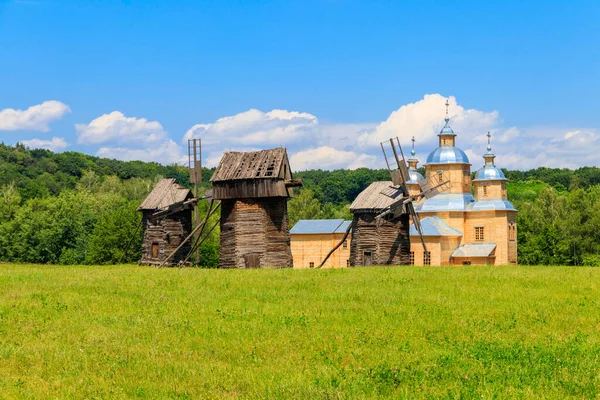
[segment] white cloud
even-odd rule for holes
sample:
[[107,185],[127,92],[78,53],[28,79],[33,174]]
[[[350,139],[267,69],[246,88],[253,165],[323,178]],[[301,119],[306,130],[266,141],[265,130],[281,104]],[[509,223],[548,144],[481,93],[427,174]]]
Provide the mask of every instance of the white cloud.
[[163,164],[187,164],[187,156],[184,155],[180,146],[172,140],[169,139],[157,146],[152,146],[141,148],[111,147],[103,147],[98,150],[96,154],[98,157],[113,158],[128,161],[133,160],[137,160],[149,162],[157,162]]
[[293,170],[322,169],[338,169],[340,168],[355,169],[362,167],[378,168],[377,163],[377,157],[371,155],[355,153],[356,152],[339,150],[328,146],[323,146],[317,148],[305,150],[297,152],[290,157],[290,164]]
[[76,124],[75,128],[78,134],[78,143],[87,144],[97,144],[109,142],[124,143],[142,143],[149,144],[163,141],[167,138],[167,134],[164,130],[161,124],[157,121],[149,121],[145,118],[127,117],[122,113],[118,111],[114,111],[109,114],[105,114],[93,120],[88,124]]
[[24,110],[8,108],[0,110],[0,130],[7,131],[28,130],[46,132],[50,130],[48,124],[57,120],[70,111],[68,106],[60,101],[50,100],[37,105],[32,106]]
[[204,145],[235,146],[263,146],[272,147],[300,142],[306,143],[318,136],[318,120],[314,115],[294,111],[280,110],[273,110],[265,113],[255,108],[235,115],[221,118],[213,123],[195,125],[187,131],[183,138],[184,142],[193,138],[201,138]]
[[[380,143],[392,137],[399,137],[401,143],[407,146],[414,135],[418,143],[431,145],[435,143],[435,138],[444,123],[446,98],[438,94],[427,94],[422,100],[402,106],[391,114],[386,120],[382,122],[372,131],[361,134],[356,141],[360,147],[379,147]],[[448,97],[449,105],[449,115],[451,119],[451,125],[454,130],[469,137],[487,130],[499,122],[498,112],[485,112],[473,109],[466,109],[458,104],[454,96]]]
[[65,149],[68,145],[64,138],[54,137],[50,140],[45,140],[36,138],[29,140],[25,140],[21,142],[27,147],[33,149],[41,148],[50,150],[55,152],[59,152]]

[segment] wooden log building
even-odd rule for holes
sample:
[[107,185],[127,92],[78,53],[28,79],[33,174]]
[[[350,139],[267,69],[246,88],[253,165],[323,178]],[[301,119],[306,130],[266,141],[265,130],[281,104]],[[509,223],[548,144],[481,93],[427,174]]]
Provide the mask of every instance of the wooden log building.
[[290,244],[290,234],[287,211],[287,200],[293,196],[292,187],[302,185],[301,181],[293,179],[285,147],[267,150],[250,152],[225,152],[211,179],[213,198],[221,201],[220,268],[287,268],[293,265]]
[[384,219],[376,220],[376,216],[397,199],[393,196],[401,195],[390,180],[373,183],[360,193],[351,205],[350,210],[353,214],[353,224],[350,248],[350,266],[392,265],[409,265],[410,259],[409,214],[405,212],[394,218],[388,220]]
[[[190,233],[192,229],[192,203],[185,203],[192,198],[191,191],[176,184],[174,179],[163,179],[158,181],[155,187],[137,209],[142,212],[142,226],[143,232],[141,264],[150,265],[160,265],[181,243]],[[178,265],[190,251],[191,244],[188,240],[165,265]]]

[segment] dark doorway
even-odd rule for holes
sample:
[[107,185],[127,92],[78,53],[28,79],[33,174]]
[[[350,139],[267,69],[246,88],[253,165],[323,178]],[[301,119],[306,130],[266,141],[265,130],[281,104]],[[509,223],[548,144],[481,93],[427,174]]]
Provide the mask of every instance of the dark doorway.
[[370,251],[364,251],[363,256],[363,265],[365,266],[369,266],[373,265],[373,261],[372,252]]

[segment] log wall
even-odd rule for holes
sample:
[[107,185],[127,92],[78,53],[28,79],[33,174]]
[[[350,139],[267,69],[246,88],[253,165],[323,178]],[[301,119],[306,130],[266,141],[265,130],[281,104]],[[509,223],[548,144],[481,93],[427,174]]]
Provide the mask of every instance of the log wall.
[[287,199],[280,197],[275,198],[247,199],[231,199],[223,200],[221,204],[221,211],[220,264],[221,268],[283,268],[292,267],[292,258],[287,210]]
[[393,222],[383,220],[375,221],[375,213],[363,213],[354,213],[353,224],[353,232],[350,249],[350,266],[387,265],[409,265],[410,259],[409,214],[403,214]]
[[[166,257],[172,253],[190,233],[192,229],[192,210],[186,210],[172,214],[167,217],[152,220],[148,218],[154,211],[146,209],[143,213],[143,228],[142,257],[139,264],[152,265],[158,265],[162,263]],[[191,241],[188,241],[169,261],[166,265],[176,265],[186,257],[191,248]],[[158,246],[158,257],[153,257],[153,244]]]

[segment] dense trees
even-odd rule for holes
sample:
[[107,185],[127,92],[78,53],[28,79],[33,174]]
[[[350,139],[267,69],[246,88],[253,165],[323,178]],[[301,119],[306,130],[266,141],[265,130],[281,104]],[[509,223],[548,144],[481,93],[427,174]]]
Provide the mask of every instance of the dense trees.
[[[168,166],[137,161],[128,162],[99,158],[74,152],[57,154],[42,149],[30,150],[21,145],[11,146],[0,144],[0,261],[72,264],[76,263],[105,264],[119,262],[136,262],[140,255],[141,232],[137,229],[140,219],[136,208],[161,177],[175,178],[181,184],[190,187],[187,168],[175,165]],[[600,168],[585,167],[576,170],[539,168],[528,171],[503,171],[510,180],[508,187],[509,198],[518,210],[519,262],[526,264],[600,265],[600,175]],[[297,172],[295,177],[304,179],[304,186],[289,203],[290,227],[300,219],[321,218],[351,218],[349,203],[373,181],[390,179],[388,171],[361,168],[353,171],[343,170],[326,171],[316,170]],[[200,249],[202,266],[218,266],[218,226]],[[214,169],[203,169],[201,192],[210,187],[209,181]],[[201,214],[206,213],[207,203],[200,203]],[[209,227],[218,220],[218,215],[213,215]],[[129,241],[132,245],[125,251]]]

